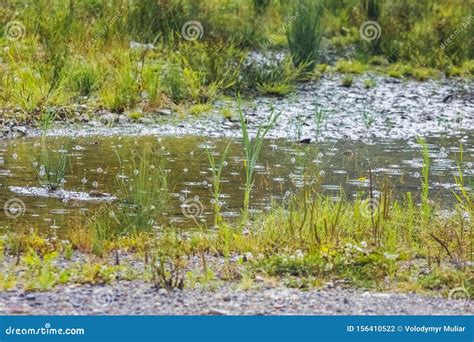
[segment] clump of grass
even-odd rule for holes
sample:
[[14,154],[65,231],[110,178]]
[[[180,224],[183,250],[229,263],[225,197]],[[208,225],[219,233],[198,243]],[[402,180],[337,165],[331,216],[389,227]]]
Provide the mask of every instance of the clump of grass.
[[71,90],[79,95],[79,96],[88,97],[98,90],[99,86],[99,77],[97,68],[92,65],[88,63],[80,63],[74,67],[75,69],[69,81]]
[[133,159],[129,168],[127,178],[117,178],[118,195],[122,203],[123,208],[115,214],[117,220],[125,232],[130,232],[144,230],[149,230],[163,219],[163,214],[167,210],[170,198],[169,185],[169,178],[165,168],[163,160],[157,160],[154,164],[151,151],[146,150],[143,154]]
[[258,91],[264,94],[269,95],[283,96],[288,94],[293,91],[296,83],[305,73],[306,64],[296,67],[294,67],[290,59],[285,58],[281,60],[273,60],[268,63],[265,63],[261,65],[254,64],[250,64],[244,67],[242,72],[244,77],[241,81],[240,87],[246,90],[252,90],[256,87]]
[[188,111],[191,115],[198,116],[205,113],[206,113],[213,109],[212,105],[208,104],[194,104],[189,107]]
[[337,62],[335,66],[335,70],[341,73],[362,74],[365,70],[365,65],[358,61],[354,60],[346,60],[342,59]]
[[68,168],[69,159],[66,150],[65,152],[62,146],[60,150],[50,150],[44,149],[40,152],[39,161],[35,161],[34,163],[38,178],[41,185],[50,191],[54,191],[62,188],[65,182],[65,178]]
[[138,100],[138,85],[135,71],[130,60],[124,57],[120,62],[119,66],[115,69],[106,82],[108,82],[108,87],[102,89],[101,98],[106,107],[113,111],[122,112],[127,108],[133,106]]
[[376,86],[376,81],[373,79],[365,79],[363,82],[364,88],[368,89],[372,88]]
[[286,33],[288,42],[294,65],[297,66],[306,65],[306,70],[312,70],[318,58],[321,41],[324,32],[323,15],[323,7],[320,0],[297,0],[293,8],[292,15],[297,17],[296,20],[292,21],[289,26]]
[[342,80],[341,85],[344,87],[351,87],[354,79],[352,75],[345,75]]
[[46,137],[47,133],[55,119],[57,115],[54,110],[47,110],[42,113],[40,125],[42,131],[42,135],[38,160],[34,161],[33,164],[35,170],[39,181],[41,185],[50,191],[54,191],[62,188],[65,182],[65,176],[67,172],[69,164],[69,158],[66,151],[62,147],[58,150],[50,149]]
[[152,280],[155,286],[159,288],[165,288],[169,290],[176,288],[181,289],[184,287],[185,275],[184,269],[186,265],[186,252],[184,240],[174,231],[166,230],[152,250],[151,265]]
[[254,173],[265,137],[273,126],[281,113],[276,113],[273,109],[267,123],[259,126],[254,138],[251,140],[248,130],[246,117],[242,109],[240,99],[239,99],[239,113],[242,135],[244,150],[244,168],[245,172],[244,195],[243,208],[244,218],[248,215],[248,211],[250,202],[250,193],[252,189],[254,181]]

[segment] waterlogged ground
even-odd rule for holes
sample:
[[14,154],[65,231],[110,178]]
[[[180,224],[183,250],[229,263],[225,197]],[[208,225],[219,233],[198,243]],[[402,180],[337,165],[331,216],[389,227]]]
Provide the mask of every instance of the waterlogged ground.
[[[420,190],[423,160],[416,136],[426,137],[430,158],[430,198],[443,207],[439,210],[449,210],[456,201],[453,192],[458,191],[454,179],[462,171],[466,185],[472,187],[474,182],[474,126],[473,83],[467,80],[445,80],[424,82],[404,81],[373,75],[356,76],[352,88],[341,87],[341,76],[325,75],[320,81],[301,84],[293,95],[285,98],[267,97],[244,103],[251,132],[266,121],[271,107],[282,114],[263,145],[250,206],[255,211],[266,211],[275,203],[282,203],[302,186],[302,175],[310,170],[319,183],[321,191],[337,200],[342,197],[368,197],[370,169],[375,197],[384,184],[390,186],[398,198],[411,191],[417,201]],[[239,216],[242,205],[243,163],[238,117],[235,111],[227,119],[220,114],[223,108],[236,109],[235,101],[217,102],[217,109],[199,118],[179,118],[170,111],[162,111],[133,123],[126,116],[102,111],[95,113],[80,104],[76,108],[82,124],[66,123],[51,130],[46,140],[50,155],[67,155],[70,163],[62,190],[49,192],[40,186],[36,170],[41,169],[41,139],[37,131],[11,125],[4,127],[3,134],[26,137],[0,140],[0,202],[6,210],[0,210],[0,227],[10,229],[27,225],[59,233],[79,216],[88,215],[107,203],[120,207],[117,197],[117,179],[127,179],[133,155],[142,154],[147,146],[154,152],[154,162],[165,160],[171,183],[172,203],[166,216],[169,223],[183,228],[197,226],[195,221],[212,226],[209,162],[205,151],[222,152],[228,140],[232,139],[231,149],[223,172],[221,198],[223,215],[229,219]],[[137,279],[131,283],[122,281],[103,286],[77,285],[58,286],[43,292],[30,292],[18,287],[0,293],[0,313],[19,314],[190,314],[226,315],[231,314],[468,314],[473,312],[472,302],[414,294],[374,293],[332,283],[306,291],[287,288],[256,279],[252,290],[240,288],[242,284],[220,283],[211,289],[189,288],[169,292]],[[365,89],[364,79],[375,79],[375,88]],[[13,256],[6,256],[5,265],[14,266]],[[325,113],[318,118],[314,113],[317,106]],[[224,261],[217,257],[216,264]],[[77,259],[79,265],[86,261]]]
[[[284,98],[270,97],[260,97],[243,103],[250,130],[254,130],[261,124],[266,122],[271,111],[281,113],[275,128],[269,134],[272,138],[329,140],[409,139],[420,135],[443,136],[447,134],[457,135],[472,131],[474,127],[474,82],[469,79],[452,79],[430,80],[423,82],[407,79],[402,80],[370,73],[355,76],[352,87],[341,86],[343,76],[336,74],[323,75],[320,80],[300,84],[293,93]],[[76,117],[88,122],[76,126],[69,124],[51,131],[51,135],[64,135],[87,136],[91,134],[108,135],[131,135],[144,134],[175,135],[190,134],[211,137],[238,137],[240,133],[237,111],[238,107],[234,99],[215,103],[216,108],[198,117],[181,117],[171,110],[162,110],[153,115],[140,119],[138,123],[131,123],[127,116],[110,113],[106,111],[92,112],[82,105],[76,107]],[[363,83],[367,80],[372,80],[376,85],[368,90]],[[317,107],[325,113],[318,119],[315,113]]]
[[[195,225],[194,218],[203,223],[212,223],[212,218],[210,169],[206,151],[221,152],[228,140],[220,138],[211,139],[197,136],[163,137],[158,136],[126,137],[109,136],[105,137],[90,136],[86,137],[49,137],[46,143],[52,154],[66,154],[70,159],[63,190],[50,192],[40,186],[38,174],[43,161],[40,157],[40,138],[25,138],[0,142],[0,201],[14,210],[18,204],[20,212],[16,213],[0,212],[0,222],[3,227],[26,222],[45,228],[63,228],[75,218],[90,211],[107,202],[115,202],[118,181],[130,176],[129,166],[134,155],[143,154],[146,145],[154,152],[155,158],[150,162],[158,164],[162,158],[169,175],[172,192],[172,204],[167,216],[170,223],[183,227]],[[265,142],[258,169],[251,203],[254,210],[261,211],[269,209],[273,203],[281,203],[303,185],[302,176],[304,172],[312,172],[319,179],[321,191],[337,200],[343,193],[350,198],[357,196],[367,197],[370,185],[368,171],[372,171],[375,195],[381,188],[382,184],[389,184],[397,195],[401,196],[407,192],[413,192],[415,199],[420,192],[422,161],[421,151],[416,139],[402,140],[374,140],[370,143],[359,141],[334,141],[307,145],[281,139],[271,139]],[[457,191],[454,176],[459,174],[458,164],[462,170],[467,185],[474,180],[474,135],[467,132],[461,135],[442,138],[427,138],[431,158],[430,191],[432,199],[444,203],[446,209],[456,201],[451,191]],[[224,217],[238,217],[243,197],[243,165],[241,140],[233,139],[227,163],[223,170],[221,199]],[[463,162],[459,164],[461,143],[463,151]]]

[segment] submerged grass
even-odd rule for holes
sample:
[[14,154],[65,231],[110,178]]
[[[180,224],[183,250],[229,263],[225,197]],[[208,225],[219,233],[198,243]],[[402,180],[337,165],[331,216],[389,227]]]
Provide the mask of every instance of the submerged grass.
[[221,196],[221,184],[222,172],[224,168],[227,164],[227,158],[232,141],[229,141],[226,145],[219,159],[217,161],[213,152],[208,149],[206,151],[212,175],[211,179],[212,187],[212,201],[214,216],[214,223],[216,226],[222,223],[222,218],[220,213],[222,204],[221,203],[220,194]]

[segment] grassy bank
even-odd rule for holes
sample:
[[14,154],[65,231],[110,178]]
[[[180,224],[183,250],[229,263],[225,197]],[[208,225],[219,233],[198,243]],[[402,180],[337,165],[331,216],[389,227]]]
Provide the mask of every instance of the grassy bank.
[[[133,120],[162,108],[170,108],[179,113],[187,112],[196,115],[209,110],[209,104],[217,98],[241,93],[247,95],[262,94],[285,95],[293,90],[296,82],[320,77],[323,72],[358,73],[373,70],[398,78],[411,77],[422,80],[442,75],[470,77],[473,71],[473,47],[466,43],[473,34],[472,11],[467,0],[401,2],[391,3],[377,0],[313,1],[299,0],[295,2],[236,0],[214,1],[155,0],[79,1],[7,1],[3,0],[0,12],[0,25],[4,32],[0,39],[0,88],[0,107],[4,109],[2,120],[12,118],[33,123],[46,109],[58,112],[57,118],[75,118],[75,105],[86,105],[93,110],[104,108],[116,112],[127,112]],[[282,61],[262,64],[245,63],[247,53],[255,50],[265,53],[277,50],[287,51],[287,58]],[[329,50],[344,58],[339,61],[326,61]]]
[[386,194],[377,202],[361,199],[351,202],[344,200],[337,202],[312,192],[306,192],[302,195],[293,197],[288,206],[276,208],[269,213],[244,223],[223,223],[211,230],[202,227],[187,232],[170,227],[157,232],[137,231],[124,234],[98,234],[97,227],[85,226],[84,221],[72,223],[65,237],[60,238],[53,232],[40,232],[27,227],[17,227],[4,235],[0,243],[2,266],[0,282],[2,290],[20,286],[30,291],[51,289],[60,284],[79,283],[101,284],[121,280],[142,279],[160,288],[209,286],[228,281],[235,282],[244,288],[252,288],[257,278],[298,288],[318,287],[329,281],[368,289],[423,292],[436,291],[447,295],[452,288],[463,287],[472,295],[474,288],[472,266],[472,223],[461,205],[446,218],[434,212],[428,218],[424,209],[411,201],[409,195],[404,201],[394,201]]

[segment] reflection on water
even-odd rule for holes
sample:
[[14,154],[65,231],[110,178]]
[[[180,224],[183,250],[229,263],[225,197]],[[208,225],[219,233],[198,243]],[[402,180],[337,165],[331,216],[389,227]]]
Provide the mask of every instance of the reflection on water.
[[[36,139],[4,141],[0,142],[0,202],[3,206],[9,204],[13,209],[6,216],[4,210],[0,210],[0,227],[12,226],[25,222],[42,227],[65,227],[72,217],[101,205],[104,201],[99,196],[103,193],[116,194],[116,177],[127,177],[122,166],[130,163],[133,155],[143,151],[144,146],[150,146],[157,158],[165,158],[173,189],[172,210],[168,215],[171,222],[184,227],[193,224],[194,220],[182,214],[196,209],[201,214],[196,220],[211,223],[211,174],[205,149],[211,149],[218,153],[222,151],[227,141],[223,139],[207,139],[195,136],[169,137],[142,136],[138,137],[89,137],[73,138],[57,137],[48,139],[48,147],[52,154],[65,150],[70,158],[70,166],[63,189],[88,197],[94,197],[98,200],[86,200],[65,194],[51,197],[33,196],[26,187],[39,187],[38,177],[33,165],[37,165],[40,147]],[[388,182],[398,196],[410,190],[415,194],[420,190],[422,164],[421,149],[415,140],[403,141],[388,140],[369,143],[357,142],[325,142],[314,145],[302,145],[283,140],[267,140],[263,148],[252,194],[251,205],[255,210],[265,210],[298,190],[303,185],[301,176],[309,166],[321,180],[321,191],[337,198],[343,192],[348,196],[364,195],[369,188],[368,169],[372,170],[375,190],[380,190],[381,183]],[[461,143],[464,149],[462,166],[466,184],[472,183],[474,178],[474,136],[468,132],[463,136],[427,139],[431,159],[430,192],[432,198],[441,198],[443,204],[453,203],[454,175],[458,174],[458,165]],[[243,198],[243,170],[242,147],[240,141],[235,140],[231,147],[227,164],[223,170],[221,199],[224,217],[239,216]],[[200,207],[192,207],[198,202]]]

